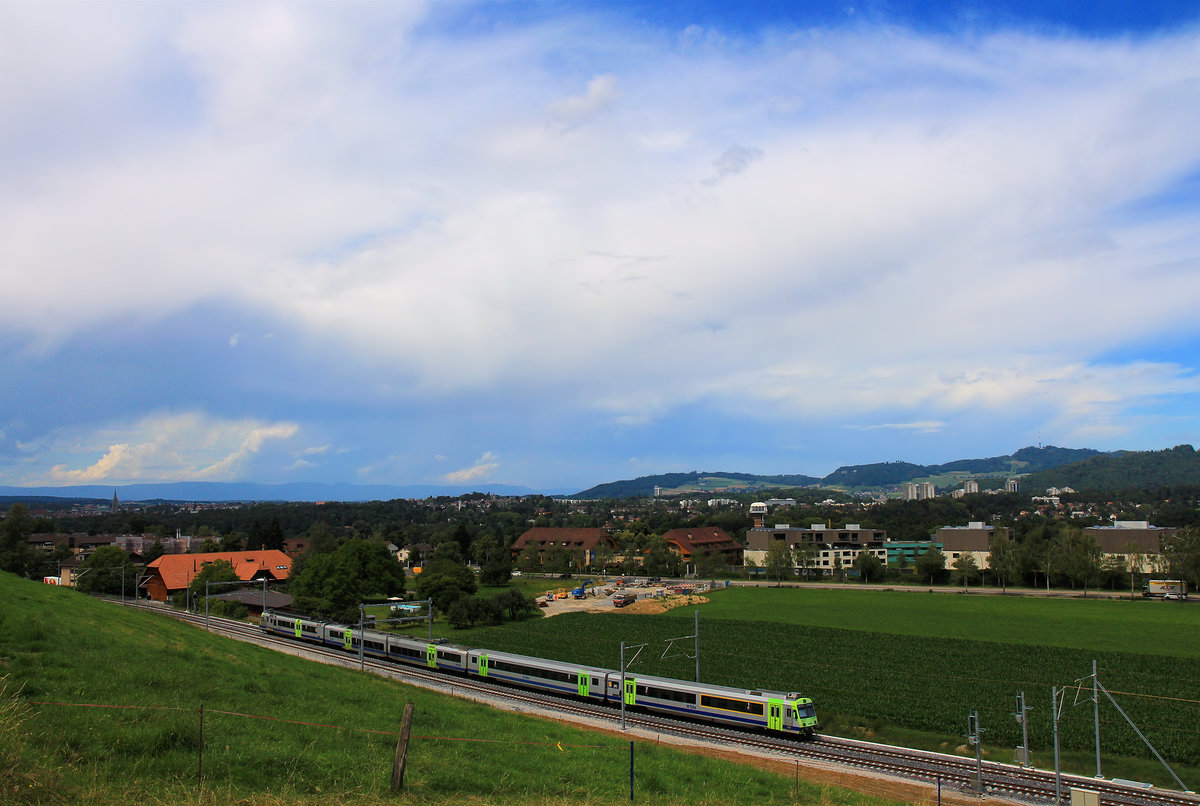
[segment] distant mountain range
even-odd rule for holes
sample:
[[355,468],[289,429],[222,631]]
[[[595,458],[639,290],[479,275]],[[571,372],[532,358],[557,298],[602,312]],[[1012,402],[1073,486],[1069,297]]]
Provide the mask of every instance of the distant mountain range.
[[668,492],[694,492],[699,495],[810,487],[835,488],[853,491],[891,487],[912,481],[936,479],[938,484],[952,484],[968,476],[977,477],[1022,475],[1024,490],[1069,486],[1077,490],[1118,490],[1179,484],[1200,484],[1200,454],[1187,444],[1160,451],[1120,451],[1105,453],[1090,449],[1069,449],[1052,446],[1023,448],[1007,456],[957,460],[937,465],[920,465],[901,461],[844,466],[822,478],[804,475],[761,475],[731,472],[666,473],[601,484],[582,491],[533,489],[516,485],[484,484],[475,486],[322,484],[318,483],[262,484],[245,482],[190,482],[120,485],[91,485],[64,487],[0,487],[0,499],[31,501],[38,498],[110,500],[115,490],[120,501],[279,502],[358,501],[452,497],[478,492],[507,496],[548,495],[583,499],[651,497],[657,487]]
[[257,501],[311,502],[322,501],[361,501],[423,498],[445,496],[453,497],[478,492],[507,496],[524,496],[537,493],[554,494],[520,486],[486,483],[473,486],[405,485],[369,485],[309,483],[263,484],[244,482],[176,482],[178,483],[115,485],[86,485],[62,487],[0,487],[0,497],[23,499],[39,497],[95,499],[110,501],[115,491],[120,501],[250,502]]
[[654,489],[695,491],[700,493],[722,489],[733,491],[752,491],[760,489],[815,486],[856,490],[890,487],[911,481],[955,474],[966,476],[1002,476],[1043,471],[1098,456],[1101,452],[1091,449],[1070,449],[1048,446],[1023,448],[1010,455],[977,459],[962,459],[939,465],[926,466],[905,462],[888,462],[840,467],[823,478],[801,475],[763,476],[729,472],[699,472],[662,474],[602,484],[574,494],[573,498],[592,499],[649,496],[654,494]]

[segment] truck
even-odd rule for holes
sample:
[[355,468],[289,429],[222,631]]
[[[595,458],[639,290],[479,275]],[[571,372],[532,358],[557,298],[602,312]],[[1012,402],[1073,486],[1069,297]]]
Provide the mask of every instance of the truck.
[[1149,580],[1143,588],[1143,597],[1170,600],[1183,600],[1187,598],[1187,585],[1185,580]]
[[585,581],[578,587],[570,591],[575,599],[584,599],[587,594],[587,586],[594,581],[589,579]]
[[637,598],[637,593],[619,591],[613,594],[612,599],[614,606],[619,608],[636,602]]

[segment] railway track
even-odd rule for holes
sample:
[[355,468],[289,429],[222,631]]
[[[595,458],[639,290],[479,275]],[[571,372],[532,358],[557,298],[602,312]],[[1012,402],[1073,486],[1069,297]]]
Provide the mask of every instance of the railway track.
[[[675,741],[741,752],[804,765],[818,764],[950,789],[962,793],[1030,803],[1054,803],[1056,786],[1054,772],[986,761],[981,764],[962,757],[837,737],[822,736],[802,742],[627,710],[624,720],[629,732],[646,737],[670,736]],[[256,625],[159,608],[149,608],[235,639],[266,646],[282,652],[345,667],[363,667],[372,673],[511,710],[543,714],[609,730],[621,730],[621,717],[618,709],[497,684],[472,677],[460,677],[366,657],[361,660],[354,654],[265,634]],[[1098,792],[1102,803],[1135,806],[1200,806],[1200,799],[1191,793],[1127,785],[1107,780],[1062,774],[1059,789],[1065,802],[1074,787]]]

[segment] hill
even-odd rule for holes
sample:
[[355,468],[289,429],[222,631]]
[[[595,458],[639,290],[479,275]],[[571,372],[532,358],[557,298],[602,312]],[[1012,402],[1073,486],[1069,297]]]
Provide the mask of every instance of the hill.
[[690,472],[661,474],[601,484],[574,494],[571,498],[590,499],[643,497],[654,496],[655,486],[674,493],[694,492],[708,494],[724,492],[750,492],[770,488],[794,488],[810,486],[819,483],[819,478],[803,475],[760,475],[730,472]]
[[1029,446],[1008,455],[978,459],[961,459],[938,465],[921,465],[901,461],[843,466],[823,478],[801,475],[773,475],[769,476],[730,472],[710,473],[693,472],[660,474],[601,484],[569,496],[584,499],[646,497],[652,496],[656,486],[672,494],[734,492],[752,492],[774,488],[820,487],[863,490],[893,487],[907,482],[954,474],[980,476],[1001,476],[1038,471],[1097,456],[1099,452],[1092,449],[1070,449],[1053,446],[1039,447]]
[[[294,806],[496,803],[523,805],[563,803],[591,806],[617,801],[627,792],[631,737],[581,731],[555,721],[514,714],[340,667],[326,666],[213,635],[158,614],[95,600],[67,589],[37,584],[0,572],[0,794],[4,804],[84,803],[113,806],[134,800],[156,803],[246,803]],[[794,778],[638,741],[638,802],[654,804],[709,804],[819,802],[842,806],[883,806],[879,800],[801,782]],[[406,702],[415,703],[415,715],[403,795],[388,792],[398,720]]]
[[1128,451],[1094,456],[1083,461],[1031,473],[1025,480],[1025,489],[1038,489],[1052,487],[1070,487],[1079,491],[1111,491],[1185,484],[1200,484],[1200,454],[1189,444],[1158,451]]

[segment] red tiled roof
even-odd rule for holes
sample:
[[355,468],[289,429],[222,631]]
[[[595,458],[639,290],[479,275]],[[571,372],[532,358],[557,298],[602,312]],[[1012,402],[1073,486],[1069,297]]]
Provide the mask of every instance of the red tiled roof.
[[530,541],[542,546],[559,544],[571,548],[590,550],[603,543],[615,548],[615,541],[607,531],[601,528],[533,527],[521,535],[514,543],[512,548],[514,552],[523,549]]
[[663,535],[663,540],[678,547],[682,553],[690,555],[697,550],[713,552],[741,552],[744,547],[719,527],[708,527],[688,528],[671,529]]
[[240,579],[249,580],[264,572],[269,573],[274,579],[286,579],[289,575],[293,560],[286,554],[277,550],[261,550],[256,551],[199,553],[195,554],[171,554],[162,556],[147,565],[147,570],[160,576],[167,590],[180,590],[188,586],[190,581],[204,565],[221,560],[229,562]]

